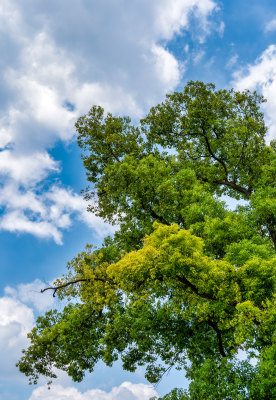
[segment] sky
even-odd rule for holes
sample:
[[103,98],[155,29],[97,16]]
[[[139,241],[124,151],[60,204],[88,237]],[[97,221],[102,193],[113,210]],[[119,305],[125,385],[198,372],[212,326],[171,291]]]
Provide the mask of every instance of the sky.
[[47,292],[41,295],[38,291],[66,271],[66,263],[84,249],[86,243],[99,245],[105,236],[114,232],[114,228],[86,210],[87,205],[80,192],[86,185],[86,177],[76,142],[75,121],[95,104],[117,115],[128,115],[135,121],[144,116],[150,108],[163,100],[166,93],[181,89],[190,79],[216,83],[217,89],[256,90],[268,99],[263,108],[268,129],[268,141],[276,136],[276,4],[274,0],[135,0],[0,0],[0,274],[0,400],[146,400],[155,394],[163,395],[174,387],[187,387],[183,372],[171,371],[155,389],[143,378],[143,368],[131,374],[123,371],[119,361],[111,369],[100,363],[92,375],[87,375],[83,383],[75,384],[62,372],[50,392],[42,379],[37,387],[28,386],[27,379],[16,370],[15,363],[20,357],[21,349],[29,345],[25,335],[33,328],[37,316],[52,307],[63,307]]

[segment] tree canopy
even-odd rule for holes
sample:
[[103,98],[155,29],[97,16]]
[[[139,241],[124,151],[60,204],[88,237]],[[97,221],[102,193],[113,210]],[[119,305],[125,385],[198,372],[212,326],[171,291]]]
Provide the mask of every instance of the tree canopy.
[[[266,128],[260,106],[265,100],[255,92],[227,90],[216,90],[214,85],[190,81],[182,91],[167,95],[165,101],[150,110],[149,114],[136,125],[132,124],[130,118],[106,115],[101,107],[95,106],[77,121],[78,143],[83,152],[82,156],[89,184],[85,194],[90,210],[118,228],[113,237],[107,237],[100,249],[90,245],[68,264],[68,272],[50,288],[60,299],[66,299],[67,303],[62,311],[52,310],[38,318],[36,326],[29,335],[31,342],[18,364],[20,370],[35,384],[41,374],[51,379],[55,377],[53,367],[64,370],[76,381],[82,380],[86,371],[92,372],[99,359],[109,366],[120,357],[124,369],[131,371],[142,365],[146,367],[146,378],[153,383],[158,382],[164,373],[173,366],[183,370],[191,382],[188,391],[176,389],[163,398],[184,400],[272,399],[276,394],[275,362],[276,358],[275,312],[276,245],[276,143],[265,143]],[[230,209],[223,200],[223,194],[230,199],[241,200],[235,209]]]

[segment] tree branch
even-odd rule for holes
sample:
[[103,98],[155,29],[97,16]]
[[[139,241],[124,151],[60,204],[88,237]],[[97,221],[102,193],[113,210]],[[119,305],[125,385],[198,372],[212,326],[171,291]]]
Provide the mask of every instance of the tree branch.
[[176,276],[176,277],[179,281],[187,286],[196,294],[200,297],[202,297],[202,298],[215,301],[217,299],[207,293],[200,293],[197,287],[193,284],[185,277],[180,276]]
[[250,197],[252,193],[250,189],[249,188],[247,189],[241,186],[236,184],[236,183],[228,181],[229,180],[213,180],[213,183],[216,183],[228,186],[246,195],[247,198],[251,198]]
[[228,171],[225,162],[219,158],[214,154],[212,150],[207,136],[205,130],[202,126],[203,136],[207,145],[208,150],[210,154],[215,160],[221,164],[224,169],[226,175],[226,179],[228,175]]
[[[75,284],[79,282],[86,282],[91,281],[91,279],[80,278],[80,279],[73,280],[61,285],[53,287],[48,287],[40,290],[42,291],[39,292],[43,293],[48,290],[53,290],[53,297],[55,297],[57,290],[67,287],[67,286]],[[100,281],[106,284],[107,280],[100,278],[94,278],[93,280],[98,281]],[[113,285],[115,284],[111,281],[109,281],[107,282]]]
[[217,326],[217,324],[211,320],[210,319],[207,321],[210,326],[214,329],[217,335],[219,350],[222,357],[226,357],[226,353],[225,353],[222,340],[221,331]]
[[267,220],[266,222],[265,220],[265,223],[269,233],[274,245],[274,246],[276,250],[276,227],[274,222],[274,224]]
[[151,216],[155,219],[159,220],[161,223],[165,225],[169,225],[167,221],[161,216],[159,216],[151,207],[149,208]]
[[175,356],[171,363],[167,368],[162,374],[158,381],[155,383],[154,388],[155,390],[159,384],[164,376],[165,374],[169,374],[169,373],[173,367],[175,362],[177,361],[179,354],[181,354],[181,351],[178,351]]
[[114,157],[117,162],[121,163],[120,159],[116,156],[112,149],[111,145],[108,143],[107,145],[109,150],[112,157]]
[[227,180],[221,180],[217,179],[211,180],[211,181],[206,178],[202,177],[198,177],[198,179],[202,180],[204,182],[210,183],[214,183],[227,186],[241,193],[245,194],[248,199],[251,197],[252,192],[250,188],[247,189],[233,182],[231,182]]
[[169,225],[169,223],[161,216],[156,213],[149,205],[147,207],[145,204],[143,200],[141,198],[141,204],[144,210],[149,212],[151,216],[154,220],[159,220],[162,224],[167,225]]
[[84,281],[88,281],[88,279],[78,279],[74,281],[70,281],[64,284],[54,287],[49,287],[42,289],[41,288],[41,293],[43,293],[48,290],[53,290],[53,297],[55,297],[56,291],[59,289],[61,289],[73,284]]

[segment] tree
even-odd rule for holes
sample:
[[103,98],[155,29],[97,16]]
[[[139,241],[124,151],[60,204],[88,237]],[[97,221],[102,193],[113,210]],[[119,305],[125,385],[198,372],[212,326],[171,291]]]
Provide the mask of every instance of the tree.
[[[118,227],[114,237],[107,237],[100,249],[89,246],[68,264],[68,273],[56,281],[54,287],[44,288],[69,301],[61,312],[53,310],[38,318],[36,326],[29,335],[31,343],[18,363],[19,369],[35,384],[40,374],[54,379],[53,366],[64,370],[76,381],[81,381],[86,371],[92,372],[99,359],[110,365],[120,357],[126,370],[133,371],[140,365],[146,366],[146,377],[151,382],[158,382],[166,370],[174,366],[185,369],[186,375],[191,381],[189,392],[175,390],[163,399],[272,399],[276,394],[275,358],[276,348],[275,338],[276,196],[276,143],[265,144],[266,127],[260,107],[264,99],[256,93],[222,90],[216,91],[214,85],[200,82],[189,82],[183,91],[168,95],[165,101],[153,108],[138,126],[133,126],[129,118],[104,115],[104,109],[95,106],[75,124],[89,184],[85,194],[90,210]],[[222,194],[244,202],[232,212],[221,198]],[[239,350],[245,350],[248,358],[241,362],[237,354]],[[257,365],[251,366],[250,357],[258,357]]]

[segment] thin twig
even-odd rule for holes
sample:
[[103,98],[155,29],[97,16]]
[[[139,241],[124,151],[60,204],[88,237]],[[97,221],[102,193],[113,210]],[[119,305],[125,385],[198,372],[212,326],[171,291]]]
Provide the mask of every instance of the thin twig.
[[82,278],[84,279],[79,279],[72,281],[70,281],[64,284],[54,287],[48,287],[40,290],[42,291],[39,292],[43,293],[48,290],[53,290],[53,296],[54,298],[57,291],[58,290],[66,287],[73,284],[83,281],[88,281],[88,279],[86,279]]

